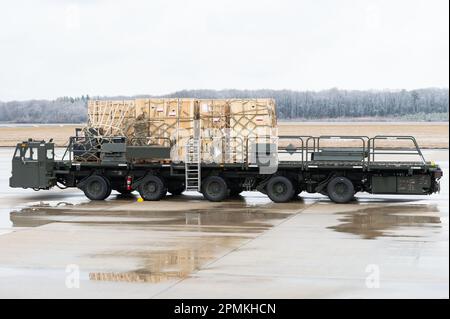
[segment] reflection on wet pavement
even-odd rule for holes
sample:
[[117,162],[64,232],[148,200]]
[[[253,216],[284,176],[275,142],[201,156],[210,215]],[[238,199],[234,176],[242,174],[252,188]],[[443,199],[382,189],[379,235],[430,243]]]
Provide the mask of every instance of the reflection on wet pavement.
[[[131,245],[125,235],[122,244],[129,249],[118,248],[113,245],[102,246],[96,253],[89,253],[84,255],[87,259],[100,261],[105,264],[116,265],[130,262],[138,267],[114,272],[114,266],[106,269],[94,267],[88,274],[90,280],[95,281],[139,282],[154,283],[185,278],[205,264],[214,260],[229,251],[238,247],[244,242],[256,236],[292,214],[275,210],[269,205],[253,206],[241,201],[224,202],[215,208],[165,211],[141,210],[120,210],[120,207],[127,206],[130,202],[117,200],[113,207],[108,203],[97,203],[72,205],[62,202],[41,202],[11,212],[10,217],[14,227],[35,227],[58,223],[65,228],[71,225],[75,227],[83,227],[83,231],[89,233],[91,229],[106,237],[113,233],[117,234],[116,239],[130,231],[137,242]],[[91,241],[95,247],[95,238]]]
[[[302,193],[294,202],[274,205],[266,195],[254,192],[244,192],[242,196],[219,203],[209,203],[199,193],[189,192],[179,196],[170,196],[159,202],[137,202],[138,193],[125,197],[114,193],[107,201],[92,202],[86,199],[81,191],[72,189],[36,192],[8,187],[10,156],[3,158],[3,171],[0,175],[0,244],[0,297],[141,297],[160,297],[161,291],[172,291],[171,297],[246,297],[250,296],[275,297],[341,297],[350,292],[350,297],[372,297],[373,289],[362,290],[365,265],[375,263],[383,266],[382,275],[390,277],[379,290],[379,296],[409,297],[412,291],[423,297],[448,295],[448,150],[428,154],[427,158],[441,160],[444,170],[441,193],[430,196],[402,196],[358,194],[357,200],[348,205],[335,205],[322,195]],[[80,265],[81,289],[65,289],[66,265]],[[330,279],[330,263],[338,280]],[[188,288],[184,293],[181,288],[184,282]],[[305,286],[298,290],[300,279]],[[383,295],[391,289],[393,294]],[[411,257],[418,261],[411,264]]]
[[34,206],[11,212],[10,217],[14,227],[35,227],[56,222],[74,223],[88,225],[112,225],[116,224],[125,225],[154,226],[219,226],[223,227],[230,226],[235,229],[240,227],[261,228],[266,228],[272,225],[271,220],[281,219],[290,215],[289,213],[277,212],[265,212],[261,209],[254,208],[234,210],[230,208],[219,210],[195,209],[188,212],[178,211],[135,211],[131,210],[121,211],[120,210],[110,211],[63,209],[46,206]]
[[[229,237],[214,236],[206,238],[189,238],[189,246],[176,249],[166,250],[151,250],[135,252],[125,252],[115,251],[111,257],[138,258],[141,262],[140,268],[125,272],[89,272],[89,280],[103,281],[136,282],[157,283],[169,280],[177,280],[186,278],[192,273],[197,270],[203,265],[216,259],[219,251],[228,248],[237,247],[242,240],[249,239],[244,236]],[[108,254],[98,254],[93,258],[108,258]]]
[[[417,227],[426,227],[431,228],[440,227],[441,221],[439,215],[433,215],[433,213],[438,213],[439,211],[436,205],[394,205],[390,206],[385,206],[381,209],[377,207],[366,208],[353,212],[337,213],[345,216],[338,219],[343,223],[328,228],[340,232],[349,233],[358,235],[364,239],[375,239],[379,237],[417,237],[413,233],[408,231],[408,228]],[[395,233],[396,230],[401,232],[399,234]]]

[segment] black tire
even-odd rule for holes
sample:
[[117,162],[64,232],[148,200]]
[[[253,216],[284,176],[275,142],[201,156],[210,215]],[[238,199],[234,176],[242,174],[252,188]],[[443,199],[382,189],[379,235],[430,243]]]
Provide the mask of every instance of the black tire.
[[169,187],[168,189],[169,193],[170,193],[175,196],[180,195],[185,191],[185,189],[184,184],[183,186],[173,187]]
[[329,197],[333,202],[338,203],[346,203],[352,200],[354,196],[355,192],[353,183],[349,179],[345,177],[335,177],[328,183],[327,188],[327,192]]
[[202,183],[202,192],[204,197],[208,200],[214,202],[219,202],[223,200],[227,197],[228,193],[228,187],[224,179],[218,176],[210,176],[205,179]]
[[107,198],[111,193],[111,187],[109,181],[105,178],[99,175],[93,175],[88,177],[83,186],[82,189],[86,197],[92,200],[103,200]]
[[112,191],[111,185],[108,190],[108,192],[106,198],[107,198],[111,195]]
[[153,175],[149,175],[151,176],[146,177],[144,182],[138,186],[138,190],[140,195],[144,200],[151,201],[158,201],[166,195],[167,189],[162,179]]
[[267,194],[272,201],[277,203],[281,203],[290,201],[293,197],[294,193],[294,188],[293,184],[291,180],[283,176],[273,176],[269,181],[266,187]]

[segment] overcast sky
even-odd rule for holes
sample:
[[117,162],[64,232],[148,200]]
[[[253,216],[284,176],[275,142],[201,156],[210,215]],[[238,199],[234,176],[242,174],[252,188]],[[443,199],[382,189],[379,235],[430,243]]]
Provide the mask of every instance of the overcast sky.
[[212,89],[236,88],[241,89],[271,88],[276,89],[317,90],[335,87],[347,89],[389,89],[449,86],[449,0],[443,0],[223,0],[160,1],[64,0],[0,0],[0,100],[50,98],[67,95],[108,95],[161,94],[183,89],[207,88]]

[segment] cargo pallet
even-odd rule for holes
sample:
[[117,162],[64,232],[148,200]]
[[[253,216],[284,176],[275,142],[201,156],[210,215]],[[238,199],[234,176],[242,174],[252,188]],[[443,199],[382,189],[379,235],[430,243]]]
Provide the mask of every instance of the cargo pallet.
[[[190,138],[186,144],[185,161],[169,161],[171,146],[163,146],[150,143],[131,143],[124,137],[105,137],[89,138],[76,136],[71,138],[62,160],[55,160],[54,143],[30,140],[17,144],[12,163],[11,187],[31,188],[35,190],[49,189],[55,186],[62,188],[73,187],[81,189],[90,200],[104,200],[115,190],[125,195],[137,190],[144,200],[154,201],[163,199],[167,192],[177,196],[185,191],[199,191],[210,201],[218,202],[245,191],[259,191],[267,195],[273,202],[288,202],[302,192],[325,194],[335,203],[346,203],[352,200],[357,192],[381,194],[426,195],[440,191],[439,181],[443,173],[438,165],[426,161],[414,137],[410,136],[376,136],[371,138],[364,136],[291,136],[247,138],[234,138],[231,161],[213,162],[204,162],[199,139]],[[385,147],[382,143],[391,142],[402,144],[406,141],[413,147]],[[417,156],[417,161],[385,160],[392,156],[399,158],[407,156]],[[337,147],[341,141],[357,142],[357,147]],[[222,143],[228,143],[224,137]]]

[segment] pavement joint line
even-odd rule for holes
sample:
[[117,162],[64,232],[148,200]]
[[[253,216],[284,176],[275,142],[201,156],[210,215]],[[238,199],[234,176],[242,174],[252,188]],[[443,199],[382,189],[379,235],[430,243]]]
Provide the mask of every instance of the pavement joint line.
[[[365,280],[366,278],[365,276],[360,277],[332,276],[309,276],[306,278],[301,276],[295,275],[289,275],[267,274],[241,274],[219,273],[212,273],[210,274],[206,274],[205,276],[244,277],[255,278],[274,278],[272,277],[280,278],[284,278],[288,279],[289,278],[298,279],[306,281],[317,280],[351,280],[356,281]],[[414,281],[406,279],[394,279],[388,278],[382,280],[383,282],[400,283],[407,283],[411,282],[418,283],[426,283],[439,282],[441,281],[430,279],[426,279],[414,280]]]
[[192,272],[189,276],[180,279],[175,282],[171,285],[156,293],[149,298],[153,299],[162,294],[168,291],[176,286],[182,282],[193,277],[190,275],[194,275],[204,268],[210,266],[237,250],[240,249],[258,238],[274,229],[308,209],[316,205],[318,203],[313,203],[303,208],[298,210],[290,216],[287,217],[277,224],[270,228],[262,232],[256,236],[252,238],[247,240],[240,245],[230,250],[221,256],[214,260],[201,266],[196,270]]

